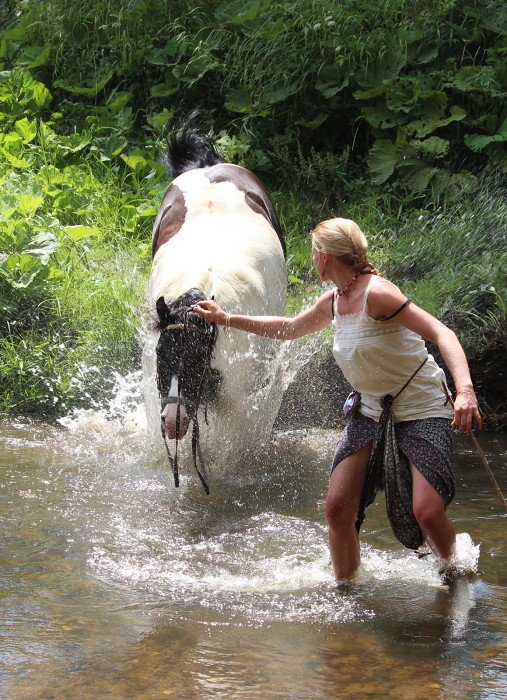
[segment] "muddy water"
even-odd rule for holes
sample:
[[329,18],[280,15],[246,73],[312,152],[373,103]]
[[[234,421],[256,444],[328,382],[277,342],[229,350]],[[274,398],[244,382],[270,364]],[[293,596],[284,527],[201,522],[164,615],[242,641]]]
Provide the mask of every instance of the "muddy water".
[[[338,586],[332,580],[322,505],[335,435],[319,431],[276,433],[263,457],[223,474],[218,466],[212,473],[212,495],[206,498],[190,470],[176,491],[166,462],[149,456],[140,415],[109,415],[91,411],[56,425],[9,417],[0,418],[1,577],[0,696],[7,699],[129,698],[320,699],[335,698],[507,698],[507,556],[505,548],[506,514],[468,440],[456,438],[457,497],[449,509],[458,531],[460,560],[475,572],[451,588],[442,586],[433,557],[418,558],[398,546],[387,526],[383,501],[370,507],[364,529],[361,573],[354,585]],[[480,435],[481,442],[502,489],[507,493],[507,436]]]

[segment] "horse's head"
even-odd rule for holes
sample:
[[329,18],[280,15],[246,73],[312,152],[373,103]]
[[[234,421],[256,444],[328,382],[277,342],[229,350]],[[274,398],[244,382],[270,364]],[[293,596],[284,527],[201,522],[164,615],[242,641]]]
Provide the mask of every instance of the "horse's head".
[[186,434],[190,420],[195,417],[200,403],[208,404],[214,400],[218,393],[220,374],[209,367],[216,339],[216,328],[206,323],[200,315],[190,311],[194,305],[207,297],[199,290],[191,289],[169,304],[165,303],[164,297],[160,297],[156,303],[158,318],[157,327],[160,331],[160,337],[156,348],[157,364],[157,381],[162,403],[162,419],[166,436],[170,439],[181,438]]

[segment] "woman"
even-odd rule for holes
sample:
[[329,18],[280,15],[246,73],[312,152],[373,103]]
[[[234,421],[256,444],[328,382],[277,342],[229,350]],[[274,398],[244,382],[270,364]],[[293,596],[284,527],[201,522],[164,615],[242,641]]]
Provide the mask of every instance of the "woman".
[[[206,321],[281,340],[294,339],[323,329],[332,323],[335,335],[333,354],[346,379],[361,395],[358,410],[352,416],[336,448],[326,502],[331,558],[337,580],[354,577],[360,563],[359,529],[364,513],[368,463],[383,409],[383,397],[394,397],[390,409],[394,418],[396,439],[409,481],[408,509],[420,536],[420,544],[425,540],[442,564],[442,572],[452,572],[456,533],[445,511],[454,495],[454,481],[450,465],[452,447],[451,426],[457,426],[470,435],[474,418],[481,429],[482,424],[465,354],[454,332],[434,317],[409,301],[394,284],[379,275],[366,258],[367,242],[359,226],[350,219],[335,218],[320,223],[312,232],[312,261],[321,281],[334,283],[335,288],[325,292],[314,305],[292,318],[231,315],[212,301],[201,301],[193,310],[201,314]],[[423,337],[437,345],[456,387],[454,411],[446,394],[445,375],[427,351]],[[388,503],[395,514],[400,503]]]

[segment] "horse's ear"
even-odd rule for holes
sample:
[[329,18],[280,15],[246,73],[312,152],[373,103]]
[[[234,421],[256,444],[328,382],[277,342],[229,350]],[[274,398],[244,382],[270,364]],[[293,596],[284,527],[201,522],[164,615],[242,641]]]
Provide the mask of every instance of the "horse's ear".
[[164,327],[169,321],[169,310],[166,304],[163,295],[157,299],[156,304],[156,308],[160,321],[161,327]]

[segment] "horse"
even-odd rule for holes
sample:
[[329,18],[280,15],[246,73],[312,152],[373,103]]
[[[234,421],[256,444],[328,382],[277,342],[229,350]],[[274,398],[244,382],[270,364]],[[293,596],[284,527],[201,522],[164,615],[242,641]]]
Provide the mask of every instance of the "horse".
[[[173,470],[175,485],[179,485],[178,447],[192,423],[192,451],[194,464],[205,490],[210,493],[200,442],[199,417],[216,429],[207,446],[216,452],[217,442],[237,459],[259,440],[259,433],[270,431],[276,417],[277,399],[280,394],[272,367],[274,356],[273,341],[231,329],[217,328],[206,323],[192,308],[199,300],[214,299],[230,313],[261,315],[279,315],[284,312],[286,297],[286,273],[284,233],[270,196],[257,177],[247,169],[224,161],[213,138],[189,122],[174,132],[167,144],[164,163],[172,181],[165,193],[153,225],[151,271],[148,297],[149,311],[156,340],[156,381],[159,398],[161,431]],[[175,444],[174,458],[168,445],[173,439]]]

